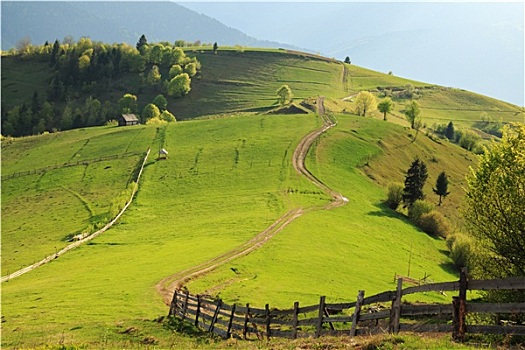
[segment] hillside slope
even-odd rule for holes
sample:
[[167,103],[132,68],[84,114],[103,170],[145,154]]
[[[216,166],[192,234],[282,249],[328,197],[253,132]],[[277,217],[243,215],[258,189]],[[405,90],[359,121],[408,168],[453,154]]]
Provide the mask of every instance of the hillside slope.
[[[402,125],[383,122],[380,114],[365,118],[352,115],[353,102],[341,100],[363,89],[376,90],[378,85],[403,88],[410,83],[420,89],[421,103],[434,94],[454,103],[436,106],[452,112],[462,105],[470,109],[483,108],[508,119],[520,117],[519,108],[470,93],[431,86],[323,59],[283,52],[218,52],[196,52],[206,67],[191,94],[174,105],[191,113],[226,114],[221,117],[191,120],[161,126],[149,125],[123,128],[104,126],[2,141],[2,175],[25,172],[24,176],[8,179],[2,187],[2,211],[9,210],[9,217],[2,215],[2,229],[10,232],[2,244],[2,262],[13,269],[64,243],[63,236],[93,222],[106,212],[108,205],[129,180],[134,164],[126,157],[106,162],[94,160],[107,155],[141,152],[149,146],[155,154],[161,147],[170,151],[167,160],[152,157],[144,169],[142,184],[130,208],[114,228],[83,246],[34,271],[2,285],[3,321],[2,348],[44,347],[50,344],[71,344],[111,348],[133,347],[154,333],[158,347],[167,348],[181,340],[172,331],[153,321],[168,312],[154,286],[162,279],[238,247],[261,232],[291,209],[323,206],[331,199],[292,169],[291,155],[302,138],[323,123],[315,113],[296,115],[256,114],[245,110],[265,110],[272,106],[276,87],[289,83],[298,100],[304,98],[313,108],[316,95],[325,95],[339,125],[315,142],[306,164],[316,177],[349,199],[348,205],[329,211],[311,211],[292,223],[254,253],[230,263],[188,286],[193,292],[208,291],[227,300],[288,307],[299,298],[302,304],[317,300],[321,294],[337,300],[353,299],[360,288],[369,294],[393,288],[393,276],[398,273],[440,281],[456,279],[444,241],[424,234],[401,214],[390,210],[383,203],[386,182],[401,181],[410,161],[418,155],[429,164],[429,187],[442,169],[451,174],[451,194],[441,209],[451,218],[457,214],[463,177],[469,165],[475,164],[475,157],[449,142],[435,141],[421,133],[417,138],[400,117],[404,100],[400,100],[391,120]],[[442,302],[442,295],[430,294],[424,298]],[[68,232],[52,232],[55,225],[64,225]],[[186,339],[185,348],[194,347],[197,341]],[[77,165],[67,168],[64,163],[78,161]],[[55,166],[43,172],[28,171]],[[32,204],[42,201],[42,209]]]

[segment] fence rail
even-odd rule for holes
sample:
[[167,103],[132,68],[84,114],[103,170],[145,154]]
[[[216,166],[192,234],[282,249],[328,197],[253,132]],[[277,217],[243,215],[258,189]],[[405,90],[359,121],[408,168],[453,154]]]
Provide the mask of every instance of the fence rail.
[[[356,301],[345,303],[327,303],[324,296],[320,297],[319,304],[302,307],[296,301],[291,309],[279,310],[270,308],[269,303],[263,308],[251,307],[249,303],[244,306],[235,304],[229,305],[220,300],[213,300],[187,292],[175,291],[170,308],[169,315],[193,322],[195,326],[225,338],[234,337],[248,339],[256,337],[260,339],[274,337],[295,338],[330,335],[347,335],[352,336],[387,332],[394,333],[401,331],[432,332],[451,332],[454,339],[462,341],[467,333],[525,335],[525,325],[468,325],[465,318],[468,313],[495,314],[525,314],[525,302],[511,303],[485,303],[466,301],[466,290],[489,290],[500,289],[525,290],[525,277],[490,280],[467,280],[466,271],[462,271],[459,282],[436,283],[402,289],[402,278],[398,279],[396,291],[388,291],[364,298],[365,291],[359,291]],[[459,291],[459,296],[453,296],[451,304],[418,304],[413,305],[401,303],[403,296],[415,293],[433,291],[440,292],[445,291]]]

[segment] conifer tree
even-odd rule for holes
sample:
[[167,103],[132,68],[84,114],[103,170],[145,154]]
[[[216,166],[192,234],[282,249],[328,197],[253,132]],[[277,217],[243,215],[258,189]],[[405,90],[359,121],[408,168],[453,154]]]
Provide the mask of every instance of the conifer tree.
[[444,170],[439,175],[436,181],[436,186],[437,187],[433,188],[434,193],[438,195],[439,197],[439,201],[438,205],[439,207],[442,203],[442,198],[446,198],[446,196],[451,192],[448,192],[448,178]]
[[453,140],[455,136],[455,131],[454,126],[452,120],[447,126],[445,133],[445,135],[449,140]]
[[403,202],[405,203],[405,207],[410,207],[415,201],[420,199],[424,199],[423,187],[425,183],[428,176],[426,164],[417,157],[412,163],[410,167],[407,172],[405,179],[405,186],[403,192]]

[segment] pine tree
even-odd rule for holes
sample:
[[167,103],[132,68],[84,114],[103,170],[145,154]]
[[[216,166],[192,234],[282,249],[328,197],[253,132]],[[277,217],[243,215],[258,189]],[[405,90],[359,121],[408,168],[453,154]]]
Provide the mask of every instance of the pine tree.
[[438,195],[439,197],[439,201],[438,205],[439,207],[442,203],[442,198],[446,198],[446,196],[451,192],[448,192],[448,178],[445,172],[443,170],[439,175],[436,182],[436,186],[437,187],[433,188],[434,193]]
[[59,51],[60,47],[60,44],[57,38],[54,43],[53,45],[52,52],[51,52],[49,65],[52,67],[56,65],[58,58]]
[[137,50],[141,51],[141,48],[146,45],[147,45],[147,40],[144,34],[142,34],[138,41],[136,45]]
[[445,133],[445,135],[449,140],[453,140],[455,135],[455,131],[454,126],[451,120],[447,126]]
[[420,199],[424,199],[423,187],[428,176],[426,164],[417,157],[412,163],[410,167],[407,172],[405,179],[405,186],[403,192],[403,202],[405,203],[405,207],[410,207],[415,201]]

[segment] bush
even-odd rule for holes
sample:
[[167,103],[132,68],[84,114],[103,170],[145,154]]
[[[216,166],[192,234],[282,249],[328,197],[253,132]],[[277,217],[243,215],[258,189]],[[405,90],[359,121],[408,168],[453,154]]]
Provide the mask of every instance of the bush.
[[445,238],[448,236],[451,231],[450,226],[445,217],[440,213],[436,211],[431,211],[420,216],[418,225],[422,230],[428,234]]
[[404,187],[402,184],[398,183],[392,183],[388,185],[387,190],[387,198],[385,202],[391,209],[396,210],[401,203],[403,198],[403,191]]
[[474,150],[478,143],[481,139],[481,137],[475,133],[470,131],[465,131],[467,132],[463,132],[463,134],[459,140],[459,145],[463,148],[470,151]]
[[[450,257],[454,264],[454,266],[460,269],[463,267],[468,267],[471,258],[472,248],[472,243],[469,237],[459,234],[451,236],[450,241],[453,243],[450,243]],[[449,245],[449,239],[447,239],[447,245]]]
[[434,205],[426,201],[422,200],[416,200],[410,207],[409,205],[408,214],[408,215],[411,221],[419,225],[419,221],[422,215],[425,214],[429,213],[434,209]]

